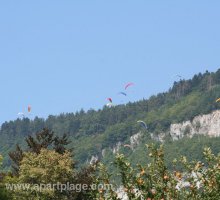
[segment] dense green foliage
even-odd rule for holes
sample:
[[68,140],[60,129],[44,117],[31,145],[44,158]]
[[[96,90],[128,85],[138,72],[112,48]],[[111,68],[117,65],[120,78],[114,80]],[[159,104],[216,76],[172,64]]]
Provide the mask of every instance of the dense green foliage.
[[[162,145],[157,147],[157,145],[151,144],[152,145],[147,145],[149,162],[145,165],[139,164],[133,167],[124,154],[117,154],[115,160],[114,165],[118,168],[120,181],[119,185],[121,186],[121,193],[127,196],[129,200],[140,200],[144,199],[149,200],[220,200],[220,155],[214,155],[210,148],[204,148],[203,153],[203,157],[206,162],[205,163],[195,160],[190,162],[187,157],[181,156],[173,161],[173,166],[174,170],[170,171],[165,162],[165,153]],[[103,183],[101,184],[109,183],[118,188],[118,187],[111,179],[112,176],[103,164],[99,164],[99,168],[98,183]],[[112,190],[107,190],[101,189],[96,195],[97,199],[104,200],[119,200],[117,193]],[[182,170],[178,170],[176,167],[177,164],[182,166]]]
[[[73,165],[73,161],[69,152],[65,152],[61,155],[53,150],[41,149],[38,154],[31,152],[25,152],[20,166],[19,173],[18,183],[40,184],[44,184],[55,183],[59,182],[62,183],[66,183],[73,174],[74,172],[72,167]],[[24,199],[24,200],[29,199],[38,200],[36,199],[54,200],[67,199],[67,195],[57,191],[52,191],[46,189],[38,192],[33,190],[33,191],[29,190],[25,191],[16,191],[13,196],[19,200]]]
[[[202,154],[204,148],[209,147],[212,149],[213,153],[217,154],[220,153],[220,138],[211,138],[207,136],[195,136],[191,138],[184,137],[184,138],[177,141],[168,141],[164,142],[165,162],[169,169],[172,169],[172,161],[176,158],[180,157],[181,156],[186,156],[189,160],[190,161],[195,160],[199,160],[203,162],[205,162],[204,158],[203,153]],[[140,164],[147,164],[149,161],[147,154],[145,150],[145,144],[150,144],[153,142],[158,145],[159,147],[160,143],[150,140],[148,140],[144,138],[137,148],[136,148],[134,152],[133,153],[130,149],[124,148],[122,148],[119,152],[119,153],[123,153],[132,164],[133,166],[139,163]],[[104,160],[105,164],[108,165],[108,159],[106,163],[104,158]],[[111,156],[112,160],[114,156],[112,154]]]
[[220,108],[219,104],[215,104],[215,99],[220,96],[220,69],[215,73],[207,73],[195,75],[191,80],[180,80],[179,82],[175,82],[172,88],[167,92],[161,93],[146,100],[142,100],[124,105],[120,105],[110,108],[105,107],[102,109],[96,111],[92,109],[86,112],[83,110],[73,113],[62,114],[58,116],[49,116],[46,120],[36,117],[33,121],[26,118],[3,123],[0,132],[0,151],[3,155],[5,159],[4,166],[9,166],[8,152],[13,150],[15,148],[15,144],[18,143],[22,146],[24,146],[23,138],[41,130],[45,127],[47,127],[60,135],[67,132],[72,142],[70,146],[75,148],[75,155],[80,164],[84,163],[94,155],[100,156],[102,149],[109,148],[113,148],[118,141],[123,142],[129,139],[130,136],[138,132],[144,130],[136,122],[141,119],[145,121],[148,125],[150,132],[157,134],[161,131],[166,131],[169,127],[171,123],[179,122],[190,119],[199,114],[205,114]]
[[[41,148],[40,152],[36,153],[32,151],[25,152],[20,164],[18,176],[14,176],[6,173],[0,183],[0,198],[3,200],[16,200],[20,199],[41,200],[53,200],[57,199],[68,200],[92,200],[96,199],[103,200],[120,200],[116,191],[120,188],[120,192],[123,192],[131,200],[137,199],[138,200],[144,199],[151,200],[169,200],[199,200],[197,199],[207,200],[211,199],[216,200],[220,199],[220,154],[216,156],[207,146],[201,153],[204,162],[190,159],[185,156],[179,156],[172,161],[173,170],[170,170],[166,163],[166,153],[163,145],[156,144],[147,145],[148,150],[144,149],[147,161],[144,165],[143,163],[131,164],[124,154],[117,153],[112,164],[117,170],[118,182],[112,177],[116,174],[112,174],[104,164],[100,163],[91,166],[92,170],[82,170],[78,173],[74,168],[73,162],[70,152],[66,151],[62,154],[53,150]],[[92,184],[97,186],[96,188],[92,187],[78,192],[65,190],[52,190],[50,185],[59,182],[60,184],[69,182],[75,184]],[[24,184],[30,186],[23,189],[17,189],[21,187],[13,187],[13,190],[6,190],[7,185],[15,185]],[[41,190],[36,189],[36,184],[39,186],[40,184],[48,185]],[[181,142],[185,143],[184,138]],[[181,168],[176,167],[181,165]],[[204,138],[199,141],[202,142]]]
[[[10,152],[10,157],[13,163],[13,173],[9,172],[1,173],[0,188],[0,199],[3,200],[11,199],[16,200],[26,199],[35,200],[53,200],[57,199],[70,200],[89,200],[91,195],[89,190],[81,190],[76,192],[76,190],[61,190],[61,185],[69,183],[77,185],[84,185],[82,184],[91,185],[94,181],[95,171],[93,165],[78,169],[75,168],[75,162],[72,149],[67,148],[69,141],[65,134],[61,137],[55,136],[53,131],[48,129],[44,129],[32,136],[28,136],[25,140],[27,144],[27,149],[22,149],[18,144],[14,151]],[[2,159],[0,155],[0,164]]]

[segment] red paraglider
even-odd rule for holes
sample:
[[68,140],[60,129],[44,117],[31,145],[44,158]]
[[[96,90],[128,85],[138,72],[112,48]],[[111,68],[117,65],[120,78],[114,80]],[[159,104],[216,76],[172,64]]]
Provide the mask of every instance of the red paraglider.
[[125,86],[125,90],[129,87],[135,84],[131,82],[127,83]]
[[108,101],[112,103],[112,98],[107,98]]

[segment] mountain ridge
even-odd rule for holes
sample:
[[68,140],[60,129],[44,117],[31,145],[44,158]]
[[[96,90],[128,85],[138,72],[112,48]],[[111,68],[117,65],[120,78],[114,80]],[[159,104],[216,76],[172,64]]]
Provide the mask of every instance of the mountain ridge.
[[120,105],[110,108],[105,107],[96,111],[91,109],[86,112],[84,110],[74,113],[63,114],[56,116],[50,115],[46,120],[36,117],[33,121],[27,118],[6,122],[2,124],[0,132],[0,151],[5,155],[14,148],[15,144],[29,135],[32,135],[46,127],[52,130],[58,135],[67,133],[72,141],[71,145],[76,149],[75,158],[84,164],[92,155],[100,155],[105,148],[112,148],[119,142],[123,142],[128,141],[131,136],[143,130],[141,126],[137,122],[137,120],[142,120],[146,122],[148,126],[148,131],[157,136],[162,132],[167,132],[171,124],[191,120],[195,117],[202,114],[207,114],[215,110],[220,109],[220,105],[214,102],[220,95],[220,68],[216,73],[207,71],[203,74],[199,73],[189,80],[181,80],[177,82],[166,92],[151,96],[150,98],[131,103],[130,102],[125,105]]

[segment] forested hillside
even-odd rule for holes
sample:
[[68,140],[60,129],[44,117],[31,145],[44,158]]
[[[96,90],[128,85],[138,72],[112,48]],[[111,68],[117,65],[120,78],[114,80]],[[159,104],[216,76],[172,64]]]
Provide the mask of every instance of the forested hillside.
[[[171,123],[181,122],[185,120],[190,120],[194,117],[200,114],[205,114],[220,108],[220,104],[216,103],[215,100],[220,97],[220,70],[214,73],[207,72],[198,74],[189,80],[180,80],[173,85],[168,91],[136,102],[131,102],[125,105],[119,105],[110,108],[106,107],[97,111],[92,109],[86,111],[82,110],[75,113],[67,113],[56,116],[50,115],[46,120],[36,117],[33,121],[27,118],[6,122],[2,124],[0,132],[0,151],[5,159],[4,166],[7,166],[9,161],[7,156],[8,152],[14,149],[17,142],[24,146],[24,138],[37,132],[46,127],[54,131],[58,136],[66,132],[72,142],[69,146],[74,147],[75,157],[82,164],[89,160],[94,155],[101,155],[103,149],[112,149],[119,142],[126,143],[132,135],[141,132],[146,135],[150,132],[156,135],[162,131],[166,132]],[[141,120],[147,122],[148,130],[144,130],[136,121]],[[148,140],[150,139],[147,135]]]

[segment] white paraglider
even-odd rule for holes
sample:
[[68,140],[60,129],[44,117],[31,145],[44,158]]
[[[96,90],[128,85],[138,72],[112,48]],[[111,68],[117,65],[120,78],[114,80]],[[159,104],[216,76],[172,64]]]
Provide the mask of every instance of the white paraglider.
[[140,123],[146,130],[147,128],[147,126],[145,122],[140,120],[138,120],[137,123]]
[[25,116],[26,115],[22,112],[20,112],[17,114],[19,118],[24,118]]

